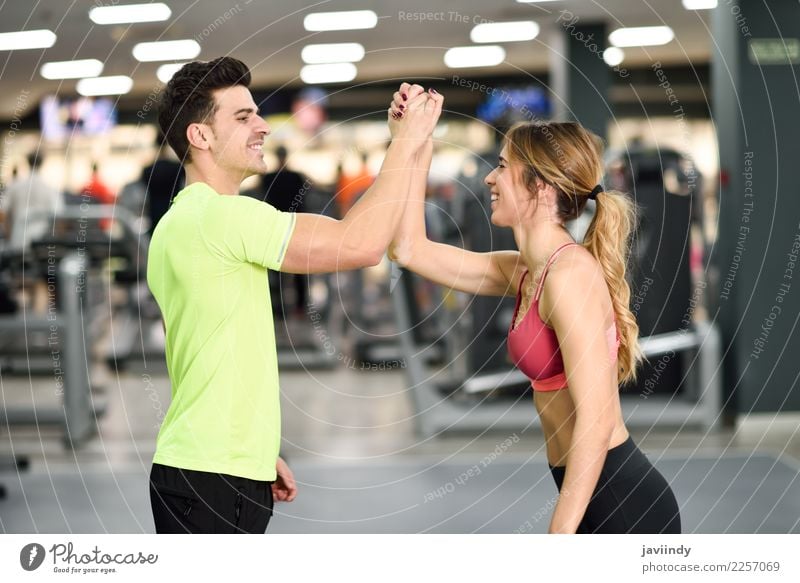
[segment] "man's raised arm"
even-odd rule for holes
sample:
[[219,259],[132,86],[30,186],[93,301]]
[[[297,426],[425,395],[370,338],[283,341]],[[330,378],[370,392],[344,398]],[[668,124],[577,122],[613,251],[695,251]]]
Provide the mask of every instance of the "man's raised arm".
[[401,117],[396,119],[390,116],[389,122],[392,138],[379,174],[373,184],[341,221],[319,215],[298,213],[294,231],[287,248],[281,271],[295,273],[310,273],[339,271],[375,265],[380,261],[393,237],[404,211],[408,195],[415,155],[432,133],[442,110],[443,96],[431,91],[408,100]]

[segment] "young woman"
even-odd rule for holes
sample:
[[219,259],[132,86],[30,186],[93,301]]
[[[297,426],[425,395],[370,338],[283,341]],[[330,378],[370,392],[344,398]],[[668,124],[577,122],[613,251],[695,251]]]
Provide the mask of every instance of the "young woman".
[[[629,308],[630,290],[625,278],[629,238],[635,218],[632,202],[622,193],[607,192],[598,184],[603,174],[601,140],[576,123],[522,123],[508,131],[497,167],[484,179],[491,196],[491,223],[512,229],[519,251],[476,253],[426,239],[424,220],[424,192],[433,149],[431,140],[418,154],[408,205],[390,251],[391,258],[411,270],[442,285],[468,293],[488,295],[516,295],[518,304],[508,335],[509,357],[532,381],[533,393],[546,441],[547,459],[560,494],[549,527],[549,533],[680,533],[679,507],[667,482],[632,441],[622,418],[618,385],[633,379],[641,354],[637,344],[638,326]],[[579,216],[589,200],[594,200],[597,209],[582,245],[573,241],[564,223]],[[401,119],[407,100],[413,97],[404,83],[391,106],[392,114]]]

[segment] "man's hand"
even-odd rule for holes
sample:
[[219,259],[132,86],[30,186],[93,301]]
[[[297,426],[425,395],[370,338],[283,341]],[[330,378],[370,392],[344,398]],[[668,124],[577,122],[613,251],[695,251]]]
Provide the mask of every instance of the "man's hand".
[[297,489],[295,480],[292,472],[286,463],[282,458],[278,457],[276,465],[276,469],[277,475],[276,480],[272,485],[273,497],[275,501],[281,501],[290,502],[294,500],[297,494]]

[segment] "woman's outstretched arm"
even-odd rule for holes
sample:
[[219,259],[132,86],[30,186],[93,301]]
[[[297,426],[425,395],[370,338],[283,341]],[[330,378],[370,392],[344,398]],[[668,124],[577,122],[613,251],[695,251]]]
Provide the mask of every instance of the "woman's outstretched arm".
[[[430,138],[418,151],[413,166],[407,205],[402,219],[389,250],[389,257],[402,266],[428,279],[452,289],[480,295],[513,295],[516,291],[515,274],[522,262],[518,251],[501,251],[485,253],[471,252],[455,246],[435,242],[428,239],[425,226],[425,196],[429,171],[433,154],[433,142]],[[410,100],[413,96],[407,93],[410,86],[403,84],[392,105],[394,111],[402,114],[403,94]]]

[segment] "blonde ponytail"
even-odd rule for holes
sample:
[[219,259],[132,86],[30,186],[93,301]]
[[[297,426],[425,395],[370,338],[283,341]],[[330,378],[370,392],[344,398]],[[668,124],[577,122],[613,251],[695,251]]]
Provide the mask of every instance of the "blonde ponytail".
[[642,360],[642,354],[638,344],[639,327],[633,314],[630,309],[630,289],[626,277],[626,269],[629,252],[629,240],[635,225],[636,215],[634,204],[626,195],[616,192],[602,192],[597,195],[595,213],[584,239],[584,246],[601,265],[612,301],[620,343],[618,354],[619,376],[620,384],[635,381],[638,363]]

